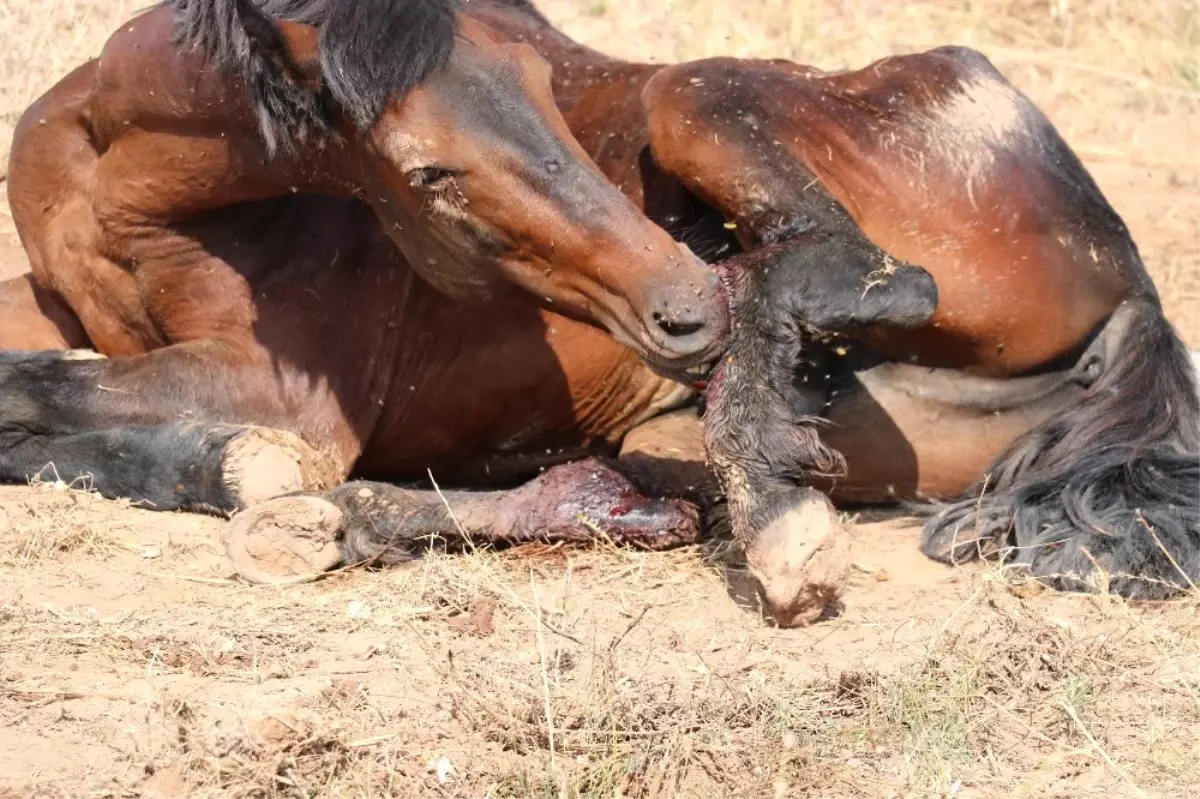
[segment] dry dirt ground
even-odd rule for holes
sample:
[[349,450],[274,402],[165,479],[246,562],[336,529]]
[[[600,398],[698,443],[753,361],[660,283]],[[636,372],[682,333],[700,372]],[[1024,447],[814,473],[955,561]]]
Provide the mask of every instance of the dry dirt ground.
[[[856,521],[854,577],[840,614],[804,631],[779,631],[763,625],[748,601],[737,557],[722,541],[663,554],[540,548],[434,557],[405,569],[337,574],[318,583],[281,589],[239,585],[222,559],[219,519],[146,512],[52,482],[0,491],[0,796],[627,795],[1183,796],[1200,793],[1200,593],[1154,606],[1040,592],[994,570],[941,568],[916,553],[917,532],[906,520]],[[829,68],[860,66],[884,54],[954,42],[981,48],[1046,111],[1081,155],[1132,230],[1175,323],[1193,348],[1200,347],[1200,23],[1192,0],[1003,0],[919,2],[760,0],[545,0],[550,16],[584,41],[617,54],[664,61],[720,54],[787,57]],[[115,0],[0,0],[0,154],[24,105],[72,66],[97,51],[106,35],[141,4]],[[5,209],[0,206],[0,272],[26,268]]]

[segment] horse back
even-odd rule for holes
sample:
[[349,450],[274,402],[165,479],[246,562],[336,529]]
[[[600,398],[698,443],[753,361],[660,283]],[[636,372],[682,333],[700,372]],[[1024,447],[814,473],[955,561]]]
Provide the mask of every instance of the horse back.
[[1128,298],[1158,299],[1127,228],[1084,167],[1046,117],[980,54],[961,48],[942,48],[927,53],[889,58],[856,72],[807,78],[820,99],[813,106],[823,111],[806,148],[806,161],[856,218],[866,234],[889,253],[927,268],[939,285],[940,309],[928,328],[891,337],[890,346],[927,351],[950,339],[963,350],[964,363],[1007,374],[1030,369],[1069,355]]

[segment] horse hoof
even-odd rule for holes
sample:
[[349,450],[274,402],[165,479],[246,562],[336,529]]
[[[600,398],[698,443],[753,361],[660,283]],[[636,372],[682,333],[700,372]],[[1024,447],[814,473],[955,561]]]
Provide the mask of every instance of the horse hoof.
[[241,512],[229,522],[225,537],[226,552],[237,574],[249,582],[261,584],[289,584],[313,581],[342,561],[336,541],[345,520],[342,511],[333,503],[315,496],[282,497]]
[[803,489],[801,500],[765,527],[747,548],[746,555],[751,574],[757,582],[764,608],[778,626],[787,628],[804,626],[818,621],[840,597],[848,579],[851,559],[849,540],[828,498],[813,489]]
[[287,431],[253,427],[237,433],[225,446],[222,455],[222,475],[224,484],[236,508],[248,508],[282,495],[305,491],[320,491],[331,487],[336,481],[328,461],[297,436]]

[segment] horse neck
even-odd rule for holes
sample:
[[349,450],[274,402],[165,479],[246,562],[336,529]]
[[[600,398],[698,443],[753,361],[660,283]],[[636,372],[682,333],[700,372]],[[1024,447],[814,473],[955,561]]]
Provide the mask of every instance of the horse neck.
[[97,189],[109,213],[132,221],[181,219],[238,203],[302,193],[349,195],[357,190],[358,159],[354,139],[298,142],[294,148],[271,154],[262,139],[248,92],[238,79],[208,67],[196,52],[181,53],[173,41],[174,22],[170,8],[160,7],[143,15],[110,38],[95,66],[95,78],[85,111],[93,144],[99,155]]
[[531,45],[553,67],[555,100],[573,135],[606,175],[620,186],[629,175],[638,168],[638,157],[649,144],[645,113],[641,104],[641,89],[663,66],[619,60],[580,44],[551,25],[523,0],[475,0],[467,6],[470,15],[502,33],[511,40]]

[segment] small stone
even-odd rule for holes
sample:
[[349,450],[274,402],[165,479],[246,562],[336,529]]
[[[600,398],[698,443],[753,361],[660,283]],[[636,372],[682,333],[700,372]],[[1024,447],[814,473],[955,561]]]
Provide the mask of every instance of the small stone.
[[430,761],[426,766],[427,772],[435,775],[440,784],[445,784],[455,773],[455,768],[452,762],[446,757],[442,757],[436,760]]

